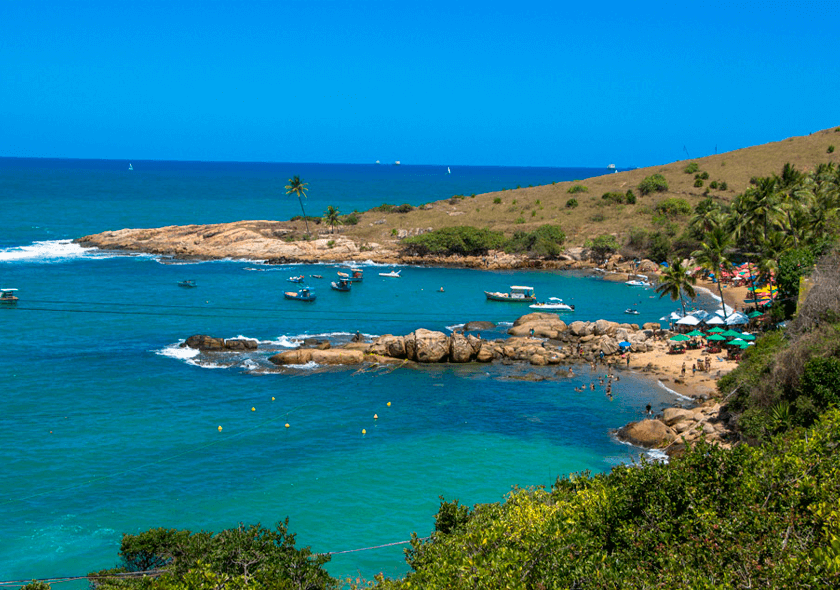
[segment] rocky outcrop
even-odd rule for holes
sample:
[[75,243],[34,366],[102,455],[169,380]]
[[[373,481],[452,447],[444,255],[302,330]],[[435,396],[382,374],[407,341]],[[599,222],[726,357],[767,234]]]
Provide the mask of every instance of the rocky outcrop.
[[449,338],[442,332],[419,329],[405,337],[406,358],[422,363],[435,363],[443,361],[447,359],[450,349]]
[[258,344],[256,340],[246,339],[228,339],[218,338],[205,335],[192,335],[180,347],[187,347],[204,351],[251,351],[258,349]]
[[365,361],[365,354],[361,351],[357,350],[339,349],[329,349],[325,350],[317,349],[297,349],[282,352],[272,356],[268,360],[277,365],[302,365],[311,362],[321,365],[347,365],[360,364]]
[[496,327],[494,323],[487,321],[472,321],[466,323],[463,328],[464,332],[476,331],[485,330],[492,330]]
[[632,422],[617,431],[617,435],[619,439],[644,448],[663,448],[675,440],[676,436],[676,432],[671,428],[659,420],[653,419],[647,419],[636,422]]

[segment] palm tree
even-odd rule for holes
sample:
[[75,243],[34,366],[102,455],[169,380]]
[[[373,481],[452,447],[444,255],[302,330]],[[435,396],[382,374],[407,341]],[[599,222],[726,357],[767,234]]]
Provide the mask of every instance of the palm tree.
[[289,184],[285,187],[287,195],[295,194],[298,197],[303,214],[306,227],[307,235],[310,235],[307,217],[303,205],[302,198],[306,197],[307,188],[308,183],[302,182],[298,175],[288,180]]
[[692,253],[692,257],[694,257],[701,266],[714,273],[718,286],[724,318],[726,320],[728,316],[723,298],[721,280],[723,271],[731,267],[731,263],[726,256],[725,252],[732,242],[731,236],[722,228],[716,228],[707,234],[705,241],[701,243],[700,249]]
[[687,274],[687,269],[683,267],[681,262],[678,260],[669,263],[668,267],[660,278],[660,282],[655,291],[660,294],[660,299],[667,294],[673,301],[680,300],[682,307],[683,316],[685,316],[685,305],[683,297],[683,293],[693,299],[697,296],[693,286],[696,282],[696,278]]
[[324,218],[331,227],[331,233],[334,233],[334,227],[341,224],[340,211],[333,206],[329,205],[324,215]]

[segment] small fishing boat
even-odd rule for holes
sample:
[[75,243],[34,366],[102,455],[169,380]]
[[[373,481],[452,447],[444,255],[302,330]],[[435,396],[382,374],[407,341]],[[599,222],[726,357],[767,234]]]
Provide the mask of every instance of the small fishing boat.
[[317,296],[308,288],[304,287],[296,292],[284,292],[284,297],[287,299],[297,300],[310,302],[314,302]]
[[632,280],[626,281],[625,284],[632,286],[650,287],[652,286],[650,282],[641,280],[634,279]]
[[339,271],[337,273],[339,277],[348,279],[353,282],[361,282],[363,279],[363,271],[360,269],[350,269],[350,273]]
[[5,304],[13,304],[17,302],[18,298],[14,293],[19,290],[15,288],[2,288],[0,291],[0,303]]
[[379,273],[379,276],[399,278],[401,270],[397,271],[393,271],[389,272]]
[[289,282],[298,283],[302,283],[304,280],[304,275],[300,275],[298,276],[294,276],[287,279]]
[[133,171],[133,166],[130,162],[128,168],[129,171]]
[[635,315],[639,315],[641,313],[637,310],[632,308],[629,308],[624,311],[625,314]]
[[347,292],[351,290],[352,283],[349,279],[341,278],[337,281],[331,282],[331,288],[338,291]]
[[197,285],[194,280],[182,280],[177,283],[179,287],[189,288],[193,288],[197,287]]
[[539,302],[528,306],[533,309],[549,311],[574,311],[574,305],[564,304],[561,298],[551,297],[548,302]]
[[484,291],[486,298],[493,301],[518,302],[518,303],[525,302],[531,303],[536,302],[536,298],[533,287],[523,286],[514,286],[516,285],[510,287],[510,292],[490,292]]
[[318,274],[311,274],[310,277],[318,279],[322,279],[323,277],[322,275]]

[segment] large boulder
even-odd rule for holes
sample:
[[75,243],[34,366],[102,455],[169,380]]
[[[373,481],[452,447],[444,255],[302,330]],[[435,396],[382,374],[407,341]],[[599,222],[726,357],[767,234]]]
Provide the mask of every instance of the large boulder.
[[299,365],[309,363],[312,359],[313,349],[295,349],[293,350],[284,351],[270,357],[268,360],[277,365]]
[[680,408],[666,408],[663,412],[663,416],[662,421],[668,426],[673,426],[682,421],[694,419],[694,411]]
[[363,352],[359,350],[335,349],[329,349],[325,350],[317,349],[296,349],[294,350],[284,351],[270,357],[268,360],[277,365],[301,365],[310,362],[314,362],[321,365],[342,365],[359,364],[364,362],[365,356]]
[[470,339],[459,333],[453,333],[449,339],[450,344],[449,355],[450,362],[461,363],[470,362],[475,356],[476,351]]
[[[433,363],[445,361],[449,352],[449,339],[444,333],[436,331],[432,331],[424,329],[419,329],[405,337],[407,357],[418,362],[425,363]],[[409,356],[409,352],[413,353]]]
[[676,438],[676,434],[674,430],[659,420],[653,420],[648,419],[631,423],[623,427],[617,431],[618,438],[635,445],[647,448],[661,448],[668,445]]
[[619,326],[616,322],[612,322],[602,319],[598,319],[594,324],[593,332],[592,333],[598,336],[605,335],[609,334],[610,335],[614,334]]
[[401,336],[396,336],[387,334],[379,337],[370,347],[369,350],[372,354],[387,356],[394,358],[402,359],[406,358],[405,338]]
[[256,340],[242,338],[226,340],[221,338],[212,337],[205,335],[193,335],[186,340],[181,346],[188,347],[204,351],[238,351],[255,350],[259,347]]
[[604,336],[601,340],[599,348],[605,355],[609,355],[616,354],[619,350],[619,346],[617,340],[609,336]]
[[568,327],[569,331],[575,336],[579,337],[593,334],[592,333],[592,328],[590,322],[577,321],[573,321]]
[[521,317],[516,320],[513,327],[508,330],[508,334],[514,336],[523,337],[532,335],[537,337],[550,338],[556,338],[567,329],[566,323],[555,314],[547,313],[532,313]]

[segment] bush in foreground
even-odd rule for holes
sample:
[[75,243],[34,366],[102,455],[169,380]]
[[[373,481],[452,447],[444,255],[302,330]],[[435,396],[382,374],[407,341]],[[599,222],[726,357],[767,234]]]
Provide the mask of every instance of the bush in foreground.
[[637,187],[641,195],[646,195],[655,192],[664,192],[668,190],[669,186],[667,181],[662,174],[654,174],[643,179]]

